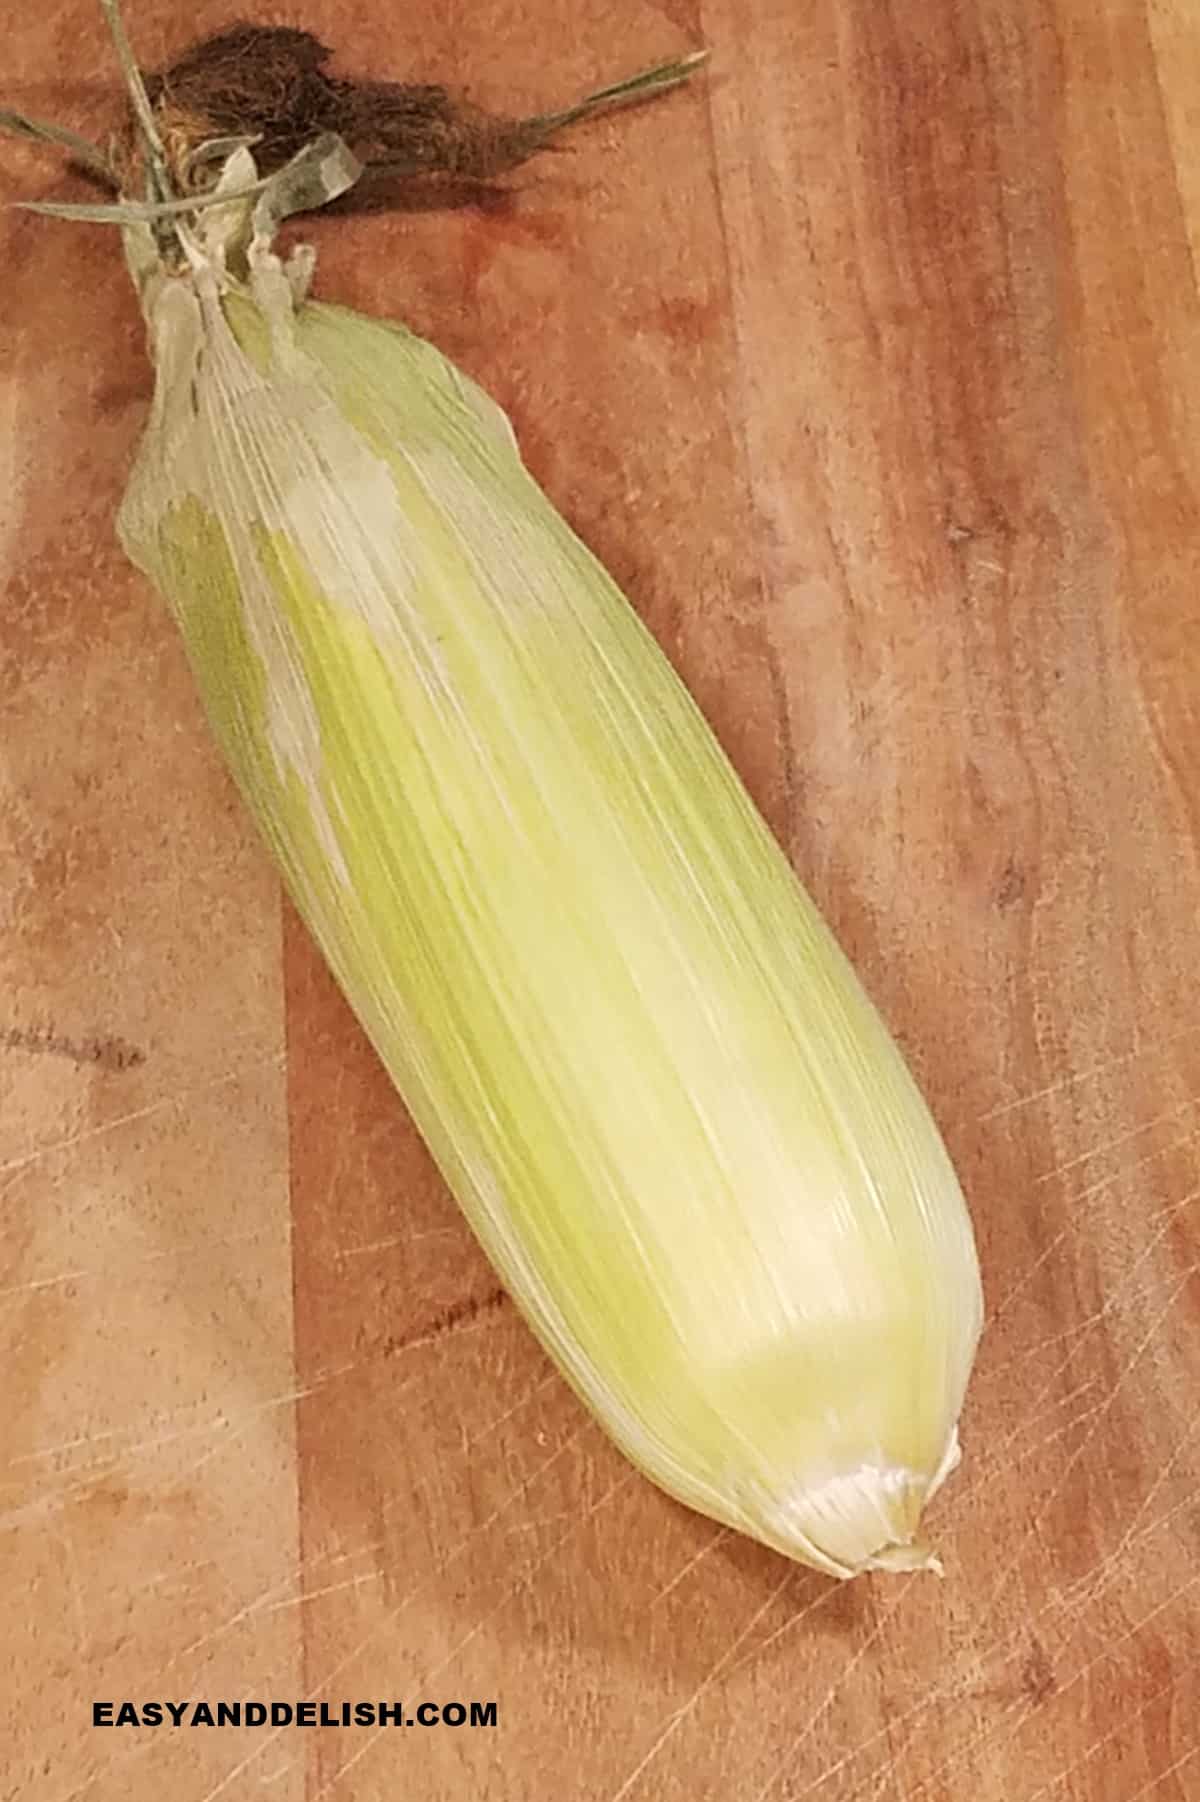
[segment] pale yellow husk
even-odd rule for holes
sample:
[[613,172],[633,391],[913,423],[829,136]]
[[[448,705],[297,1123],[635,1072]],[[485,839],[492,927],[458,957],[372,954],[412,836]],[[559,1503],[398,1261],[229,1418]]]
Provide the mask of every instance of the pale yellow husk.
[[[223,751],[301,910],[475,1230],[542,1343],[627,1455],[674,1497],[837,1577],[933,1562],[916,1537],[923,1506],[958,1459],[956,1424],[981,1325],[980,1287],[970,1222],[941,1140],[892,1040],[690,698],[624,598],[529,478],[502,413],[432,348],[403,329],[307,300],[263,240],[246,252],[246,206],[207,213],[186,275],[163,272],[142,227],[126,232],[159,376],[153,412],[119,521],[124,545],[171,603]],[[230,184],[253,177],[245,151]]]

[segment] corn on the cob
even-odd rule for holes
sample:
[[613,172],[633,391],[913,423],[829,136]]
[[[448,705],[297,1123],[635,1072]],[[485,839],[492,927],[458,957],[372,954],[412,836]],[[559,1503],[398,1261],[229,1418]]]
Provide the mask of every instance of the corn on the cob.
[[[118,521],[122,543],[172,606],[219,742],[294,898],[476,1232],[541,1341],[626,1454],[676,1498],[837,1577],[935,1563],[916,1538],[921,1510],[958,1458],[956,1425],[980,1327],[980,1290],[970,1224],[942,1142],[893,1042],[691,699],[624,598],[529,477],[504,414],[432,347],[404,329],[306,298],[311,259],[282,266],[269,241],[297,169],[262,187],[246,147],[225,161],[218,204],[167,221],[176,258],[164,255],[161,205],[123,226],[158,376],[152,415]],[[332,191],[354,177],[334,146],[319,145],[302,168]]]

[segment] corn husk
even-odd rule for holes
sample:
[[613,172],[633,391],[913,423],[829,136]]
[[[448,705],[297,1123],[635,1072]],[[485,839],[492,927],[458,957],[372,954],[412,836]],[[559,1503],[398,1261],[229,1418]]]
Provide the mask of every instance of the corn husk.
[[[488,1254],[545,1347],[624,1451],[667,1491],[694,1507],[832,1575],[926,1563],[918,1517],[957,1458],[956,1423],[980,1326],[980,1293],[969,1221],[943,1145],[888,1033],[688,694],[621,594],[525,471],[508,421],[482,391],[410,331],[305,298],[264,239],[251,246],[244,279],[228,274],[248,203],[207,214],[187,273],[169,275],[131,234],[159,381],[150,423],[119,521],[122,543],[171,604],[220,744],[300,909]],[[242,150],[224,180],[244,192],[255,174]]]
[[[122,543],[170,604],[223,753],[299,908],[481,1242],[544,1347],[617,1443],[663,1489],[694,1508],[832,1576],[937,1565],[917,1535],[922,1510],[959,1458],[957,1424],[981,1323],[981,1295],[970,1222],[942,1141],[893,1041],[689,695],[610,577],[560,518],[524,467],[508,420],[479,388],[409,330],[308,298],[311,255],[280,262],[272,238],[282,216],[347,190],[359,169],[340,139],[324,137],[264,178],[245,144],[233,144],[213,192],[177,199],[137,72],[131,84],[146,145],[146,197],[61,212],[121,222],[157,374],[152,412],[118,521]],[[668,86],[692,61],[650,73]]]

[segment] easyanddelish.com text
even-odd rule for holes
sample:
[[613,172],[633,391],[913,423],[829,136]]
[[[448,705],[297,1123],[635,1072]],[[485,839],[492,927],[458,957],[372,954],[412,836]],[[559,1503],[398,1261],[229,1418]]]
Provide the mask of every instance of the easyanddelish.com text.
[[497,1727],[498,1707],[496,1700],[406,1704],[400,1701],[257,1701],[136,1701],[93,1701],[92,1724],[98,1727],[352,1727]]

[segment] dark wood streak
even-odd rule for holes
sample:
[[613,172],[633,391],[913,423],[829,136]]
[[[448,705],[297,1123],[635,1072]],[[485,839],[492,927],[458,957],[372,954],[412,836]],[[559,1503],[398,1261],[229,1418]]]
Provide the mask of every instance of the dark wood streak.
[[80,1039],[61,1034],[50,1027],[24,1027],[0,1026],[0,1049],[37,1056],[58,1056],[80,1067],[90,1064],[109,1073],[119,1073],[138,1067],[146,1061],[146,1053],[140,1048],[114,1036],[88,1035]]
[[1034,1707],[1039,1707],[1057,1692],[1058,1684],[1053,1664],[1045,1647],[1035,1638],[1021,1671],[1021,1682],[1025,1694]]
[[506,1305],[509,1300],[507,1292],[497,1283],[481,1294],[465,1296],[446,1306],[430,1319],[418,1325],[414,1331],[399,1337],[390,1335],[384,1342],[383,1350],[386,1357],[396,1356],[417,1345],[425,1344],[464,1329],[482,1316]]

